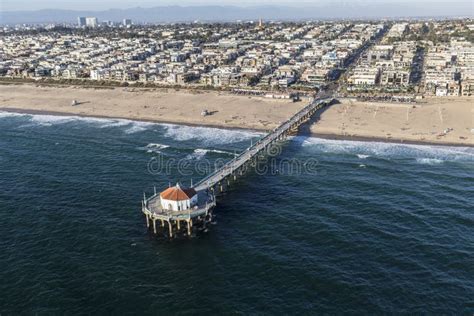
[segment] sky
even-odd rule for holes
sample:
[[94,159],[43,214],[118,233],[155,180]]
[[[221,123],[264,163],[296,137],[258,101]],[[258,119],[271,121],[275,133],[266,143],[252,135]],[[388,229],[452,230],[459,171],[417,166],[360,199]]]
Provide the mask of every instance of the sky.
[[178,0],[107,0],[43,0],[0,0],[0,11],[16,11],[50,9],[93,10],[93,11],[106,10],[112,8],[128,8],[140,6],[141,7],[152,7],[166,5],[179,5],[183,6],[194,5],[233,5],[244,6],[267,5],[271,4],[276,5],[306,6],[310,5],[313,6],[328,3],[342,2],[363,4],[364,3],[391,2],[408,3],[406,2],[417,3],[444,3],[449,6],[449,0],[379,0],[292,0]]

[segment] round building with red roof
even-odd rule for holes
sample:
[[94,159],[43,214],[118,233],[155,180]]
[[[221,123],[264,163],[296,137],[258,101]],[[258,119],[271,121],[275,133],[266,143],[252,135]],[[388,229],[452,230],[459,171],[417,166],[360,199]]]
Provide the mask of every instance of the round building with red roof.
[[182,188],[178,182],[176,186],[170,187],[159,194],[162,208],[166,210],[181,211],[189,209],[197,205],[198,201],[198,196],[196,190],[192,188]]

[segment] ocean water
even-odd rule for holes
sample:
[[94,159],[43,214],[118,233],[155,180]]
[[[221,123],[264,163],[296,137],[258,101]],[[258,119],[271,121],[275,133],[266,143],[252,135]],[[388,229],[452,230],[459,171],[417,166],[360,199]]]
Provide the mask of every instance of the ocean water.
[[[0,314],[124,314],[128,313],[153,314],[388,314],[395,313],[462,314],[473,315],[474,308],[474,148],[443,147],[326,140],[299,136],[285,142],[279,149],[280,155],[271,158],[269,170],[251,171],[232,185],[229,191],[217,201],[217,222],[209,231],[189,239],[170,240],[155,236],[147,230],[139,207],[143,193],[152,194],[154,186],[161,189],[178,180],[186,184],[197,180],[209,171],[198,166],[210,166],[217,161],[230,159],[260,137],[259,133],[113,120],[0,113]],[[158,159],[169,168],[164,171],[149,166]]]

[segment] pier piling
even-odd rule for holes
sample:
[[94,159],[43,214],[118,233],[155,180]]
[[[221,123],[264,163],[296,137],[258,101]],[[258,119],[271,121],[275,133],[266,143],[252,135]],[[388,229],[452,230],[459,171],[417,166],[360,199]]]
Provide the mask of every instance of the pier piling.
[[285,140],[290,135],[296,134],[300,125],[307,121],[321,108],[332,102],[332,98],[314,100],[308,105],[267,135],[256,142],[251,141],[251,146],[242,153],[231,160],[221,167],[197,183],[191,186],[197,193],[199,202],[191,208],[184,210],[173,210],[161,205],[160,197],[154,186],[154,195],[147,199],[144,192],[142,204],[142,211],[145,215],[147,228],[150,228],[150,220],[153,220],[153,230],[155,234],[157,233],[156,224],[156,220],[160,220],[164,232],[165,230],[165,221],[168,225],[169,237],[179,236],[181,229],[181,221],[185,221],[187,226],[187,235],[191,237],[193,229],[193,225],[199,226],[199,231],[206,230],[206,225],[213,217],[211,211],[216,204],[215,198],[216,190],[222,193],[230,186],[230,182],[245,174],[249,167],[255,167],[259,161],[259,156],[263,156],[271,154],[273,144],[281,140]]

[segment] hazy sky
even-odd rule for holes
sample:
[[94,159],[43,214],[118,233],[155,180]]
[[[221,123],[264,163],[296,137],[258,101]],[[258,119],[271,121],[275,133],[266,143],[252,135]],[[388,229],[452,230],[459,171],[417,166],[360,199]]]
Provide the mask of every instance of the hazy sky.
[[164,5],[201,5],[205,4],[232,5],[246,6],[276,4],[287,4],[293,6],[315,5],[327,3],[344,2],[350,3],[403,2],[431,3],[435,2],[440,3],[444,3],[449,6],[449,0],[392,0],[337,0],[333,1],[327,0],[178,0],[122,0],[32,0],[0,0],[0,11],[29,10],[36,10],[48,8],[82,10],[103,10],[113,8],[127,8],[140,6],[143,7],[150,7]]

